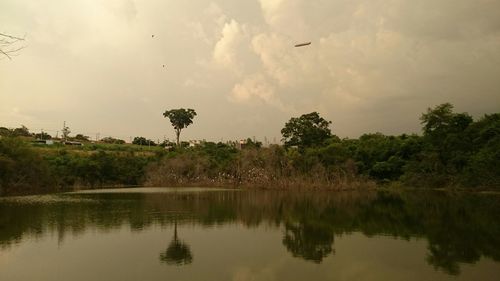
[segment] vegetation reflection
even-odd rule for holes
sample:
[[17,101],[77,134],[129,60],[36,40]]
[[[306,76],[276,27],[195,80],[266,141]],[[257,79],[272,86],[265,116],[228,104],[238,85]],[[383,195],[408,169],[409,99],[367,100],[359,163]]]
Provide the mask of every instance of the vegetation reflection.
[[[451,274],[460,274],[461,264],[473,264],[486,257],[500,263],[500,223],[497,218],[500,211],[500,196],[492,194],[480,194],[437,192],[407,192],[403,193],[381,192],[304,192],[223,191],[219,192],[184,192],[168,194],[90,194],[31,197],[20,199],[0,199],[0,251],[26,240],[54,235],[64,244],[64,236],[77,236],[93,230],[108,232],[128,227],[131,231],[138,232],[150,230],[155,226],[174,226],[174,236],[167,249],[163,249],[159,257],[160,261],[169,264],[182,265],[192,263],[194,254],[188,245],[179,238],[176,227],[187,224],[205,227],[239,224],[249,229],[264,226],[284,231],[281,242],[291,255],[309,262],[320,263],[335,253],[334,246],[335,236],[347,235],[356,232],[375,239],[379,236],[393,237],[402,240],[423,239],[427,241],[427,263],[436,269]],[[348,253],[341,253],[337,250],[336,254],[341,256]]]
[[283,239],[283,244],[292,255],[296,257],[300,257],[306,260],[312,261],[316,263],[321,263],[323,259],[333,252],[334,233],[330,229],[305,223],[294,224],[286,223],[285,228],[286,230]]

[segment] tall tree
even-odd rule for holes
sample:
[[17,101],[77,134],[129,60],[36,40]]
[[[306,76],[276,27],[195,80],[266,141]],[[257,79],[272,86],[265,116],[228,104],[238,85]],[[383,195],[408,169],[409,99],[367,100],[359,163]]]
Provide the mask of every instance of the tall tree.
[[319,146],[332,136],[329,127],[331,121],[324,120],[316,111],[311,113],[302,115],[298,118],[291,118],[285,125],[281,132],[285,146],[297,146],[301,149],[308,147]]
[[453,105],[449,103],[444,103],[432,109],[430,108],[420,118],[423,128],[424,136],[431,149],[437,154],[441,163],[446,168],[447,172],[456,173],[461,171],[466,165],[471,152],[472,146],[469,144],[472,142],[471,137],[468,133],[467,129],[473,122],[472,117],[466,113],[457,113],[453,112]]
[[183,129],[187,127],[191,124],[193,123],[193,119],[197,114],[194,109],[187,109],[182,108],[178,109],[174,109],[165,111],[163,114],[164,117],[169,119],[176,133],[176,142],[178,147],[180,143],[179,139],[182,128]]

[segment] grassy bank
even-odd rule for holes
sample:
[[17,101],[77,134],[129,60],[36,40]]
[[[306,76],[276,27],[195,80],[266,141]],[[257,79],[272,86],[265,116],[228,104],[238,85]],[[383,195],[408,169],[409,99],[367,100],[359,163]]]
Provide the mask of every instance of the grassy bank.
[[50,146],[34,145],[19,138],[1,138],[0,143],[0,195],[29,194],[55,192],[85,188],[96,188],[106,186],[122,186],[141,185],[144,181],[144,175],[147,167],[151,162],[158,161],[162,156],[162,149],[153,150],[126,146],[119,147],[112,145],[98,145],[77,147],[60,145]]

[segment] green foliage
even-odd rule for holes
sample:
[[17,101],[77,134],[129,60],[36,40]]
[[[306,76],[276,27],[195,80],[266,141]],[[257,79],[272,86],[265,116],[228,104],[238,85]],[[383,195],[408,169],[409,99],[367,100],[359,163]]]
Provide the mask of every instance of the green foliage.
[[258,149],[262,147],[262,142],[258,141],[255,141],[250,138],[247,138],[242,148],[251,149]]
[[465,184],[473,186],[481,185],[491,187],[499,187],[500,183],[500,153],[500,114],[496,114],[486,115],[477,122],[476,122],[469,127],[467,132],[472,142],[472,152],[468,161],[468,166],[464,168],[463,180]]
[[164,117],[169,119],[176,133],[177,145],[180,145],[179,139],[181,130],[187,127],[191,124],[193,123],[193,119],[197,114],[194,109],[187,109],[182,108],[178,109],[174,109],[165,111],[163,114]]
[[11,130],[5,127],[0,127],[0,136],[2,136],[6,137],[11,136]]
[[159,150],[156,154],[149,151],[120,150],[114,151],[70,149],[64,146],[38,147],[32,147],[19,138],[0,138],[0,194],[27,194],[40,193],[74,188],[113,186],[122,186],[139,185],[143,183],[146,166],[157,160],[163,155]]
[[28,128],[23,125],[21,125],[21,127],[13,129],[9,129],[5,127],[0,127],[0,136],[9,137],[29,137],[33,135],[29,132]]
[[118,139],[111,137],[106,137],[104,138],[103,138],[99,141],[109,144],[125,144],[126,142],[124,140]]
[[86,136],[82,134],[78,134],[73,138],[72,139],[76,141],[87,142],[91,139],[90,138],[89,136]]
[[145,167],[151,162],[155,160],[155,156],[145,156],[135,155],[131,152],[127,153],[98,151],[87,155],[74,153],[69,153],[65,150],[61,150],[55,155],[45,156],[57,179],[60,186],[67,187],[75,186],[90,187],[110,186],[117,185],[125,186],[134,185],[139,185],[142,181]]
[[132,142],[132,144],[144,146],[156,146],[156,144],[153,140],[147,139],[144,137],[135,137]]
[[308,147],[320,146],[324,144],[325,141],[331,137],[331,132],[329,128],[331,121],[328,121],[319,116],[318,112],[314,112],[302,115],[298,118],[291,118],[285,125],[281,132],[285,146],[289,147],[292,146],[298,146],[301,150]]
[[[174,147],[168,141],[169,150],[157,146],[154,142],[143,137],[134,137],[133,145],[119,144],[124,141],[111,138],[102,139],[109,143],[90,144],[79,147],[67,147],[61,144],[48,146],[40,145],[31,148],[18,139],[12,139],[6,136],[30,134],[26,127],[14,129],[0,128],[3,146],[0,155],[0,188],[5,192],[28,190],[30,185],[35,189],[44,190],[75,186],[129,185],[144,184],[160,186],[165,185],[225,185],[271,187],[305,186],[310,187],[347,188],[352,185],[373,180],[379,183],[401,182],[408,186],[420,187],[454,187],[500,189],[500,141],[500,113],[486,115],[475,122],[467,113],[454,113],[452,104],[442,104],[422,114],[423,136],[413,135],[388,136],[380,133],[365,134],[357,139],[340,139],[330,134],[329,123],[315,112],[291,119],[282,131],[286,146],[263,147],[260,142],[248,138],[245,144],[234,143],[228,144],[208,142],[192,147],[186,142]],[[165,113],[166,118],[186,114],[183,124],[173,125],[180,130],[189,125],[196,114],[193,110],[172,110]]]
[[414,160],[409,162],[406,167],[405,181],[413,185],[434,186],[461,186],[470,187],[479,186],[491,188],[500,188],[500,175],[498,171],[500,143],[500,119],[499,114],[486,115],[475,123],[467,113],[453,113],[453,105],[446,103],[429,110],[421,117],[424,135],[422,148],[421,152],[416,154]]
[[44,132],[40,132],[42,133],[38,133],[33,136],[37,139],[44,140],[48,140],[52,139],[52,136]]
[[46,191],[54,191],[57,187],[52,184],[52,177],[48,165],[43,160],[39,154],[23,142],[13,138],[0,138],[0,195],[7,194],[38,193]]

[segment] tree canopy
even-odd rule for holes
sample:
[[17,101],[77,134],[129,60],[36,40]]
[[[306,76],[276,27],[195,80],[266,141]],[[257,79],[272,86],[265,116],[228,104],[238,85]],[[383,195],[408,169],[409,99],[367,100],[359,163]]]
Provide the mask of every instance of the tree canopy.
[[169,119],[176,133],[176,142],[179,147],[179,143],[180,145],[179,139],[182,128],[183,129],[187,127],[191,124],[193,123],[193,119],[197,114],[194,109],[187,109],[181,108],[179,109],[173,109],[165,111],[163,114],[164,117]]
[[285,146],[297,146],[302,149],[309,147],[313,147],[322,145],[328,139],[332,136],[329,126],[331,122],[324,119],[316,112],[301,115],[299,118],[293,117],[285,125],[281,132]]

